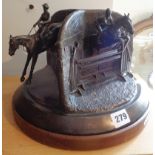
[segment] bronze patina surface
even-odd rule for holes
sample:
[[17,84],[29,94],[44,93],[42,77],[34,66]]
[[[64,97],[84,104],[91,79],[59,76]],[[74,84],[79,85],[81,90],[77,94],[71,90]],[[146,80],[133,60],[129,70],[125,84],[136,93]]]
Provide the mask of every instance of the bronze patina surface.
[[[9,54],[14,55],[17,48],[21,45],[25,46],[28,54],[27,60],[21,77],[21,81],[25,80],[26,71],[30,61],[32,58],[32,63],[30,73],[28,79],[16,91],[13,98],[13,109],[16,122],[26,134],[43,143],[54,146],[72,149],[95,149],[115,145],[131,138],[137,134],[144,126],[144,122],[148,114],[149,103],[145,91],[147,91],[141,83],[138,83],[130,71],[131,60],[133,51],[133,27],[129,15],[122,15],[109,9],[103,10],[63,10],[57,12],[49,19],[48,5],[44,3],[43,7],[44,11],[39,20],[34,25],[34,27],[38,26],[38,30],[35,34],[24,36],[18,36],[14,37],[10,36],[9,49]],[[39,54],[47,50],[47,65],[42,69],[33,74],[33,71]]]

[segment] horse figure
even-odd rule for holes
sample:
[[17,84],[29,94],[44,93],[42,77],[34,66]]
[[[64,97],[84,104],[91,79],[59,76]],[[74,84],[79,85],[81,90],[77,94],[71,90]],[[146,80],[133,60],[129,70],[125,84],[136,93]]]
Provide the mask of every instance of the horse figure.
[[16,51],[19,47],[21,45],[25,47],[27,52],[27,58],[24,69],[23,70],[20,80],[22,83],[25,79],[25,75],[26,75],[27,68],[31,59],[32,59],[32,62],[30,71],[29,76],[26,82],[26,84],[30,84],[33,75],[33,71],[39,54],[45,51],[53,48],[55,43],[56,42],[58,33],[61,26],[61,24],[55,24],[52,23],[47,29],[44,35],[44,38],[42,39],[41,40],[38,33],[37,33],[30,35],[24,35],[12,37],[10,34],[9,47],[9,55],[12,56],[14,55]]
[[92,52],[90,55],[94,55],[94,51],[98,53],[100,49],[109,47],[116,43],[120,46],[120,44],[122,48],[120,49],[123,49],[128,42],[130,38],[130,35],[132,35],[134,31],[133,28],[132,23],[129,17],[129,13],[128,15],[125,15],[119,18],[111,24],[101,23],[100,29],[98,29],[98,33],[92,35],[85,38],[85,42],[84,47],[86,50],[89,50],[89,53]]
[[[99,33],[99,38],[100,44],[98,44],[99,48],[100,46],[102,47],[106,47],[112,45],[112,44],[117,42],[121,42],[122,45],[123,43],[123,39],[124,40],[128,41],[129,37],[129,35],[132,35],[134,31],[133,32],[133,27],[131,21],[129,17],[129,13],[128,15],[123,15],[125,16],[121,17],[114,22],[113,24],[109,25],[104,25],[106,26],[102,28],[104,29]],[[125,47],[123,45],[121,46]]]

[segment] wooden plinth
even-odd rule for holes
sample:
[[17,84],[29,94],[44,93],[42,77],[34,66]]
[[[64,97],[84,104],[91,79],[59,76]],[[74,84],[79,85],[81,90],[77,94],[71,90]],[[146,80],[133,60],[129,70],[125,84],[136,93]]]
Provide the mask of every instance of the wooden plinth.
[[[100,113],[64,113],[62,109],[58,106],[55,106],[57,102],[52,98],[44,101],[44,96],[48,96],[52,97],[51,93],[53,89],[51,91],[51,83],[52,79],[40,78],[38,80],[34,78],[35,79],[32,85],[28,86],[24,84],[18,88],[13,97],[13,110],[15,119],[20,128],[29,136],[34,139],[42,143],[56,147],[67,149],[78,150],[87,150],[98,149],[115,145],[122,143],[132,138],[138,134],[142,130],[145,125],[149,110],[149,104],[145,87],[141,84],[137,84],[137,93],[133,99],[133,100],[111,111]],[[130,121],[118,127],[117,128],[112,120],[112,114],[123,110],[126,111],[129,116]],[[35,76],[38,77],[43,77],[41,76]],[[47,69],[47,73],[49,73]]]
[[143,116],[143,117],[130,126],[120,130],[113,132],[105,134],[94,135],[86,136],[76,136],[60,134],[52,132],[38,128],[27,122],[14,110],[14,115],[16,122],[22,130],[23,131],[29,136],[34,139],[44,144],[56,147],[65,149],[82,150],[87,150],[100,149],[102,148],[120,144],[121,143],[125,142],[130,139],[134,137],[144,128],[146,119],[147,119],[147,111]]

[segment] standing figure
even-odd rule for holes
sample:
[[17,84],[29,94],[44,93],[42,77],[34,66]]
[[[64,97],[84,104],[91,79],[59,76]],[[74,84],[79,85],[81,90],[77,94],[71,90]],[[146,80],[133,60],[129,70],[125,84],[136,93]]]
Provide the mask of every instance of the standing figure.
[[78,41],[77,43],[75,40],[74,45],[71,51],[70,68],[71,66],[70,71],[70,76],[69,74],[70,78],[71,90],[71,94],[75,93],[79,93],[77,94],[82,95],[82,91],[86,90],[85,89],[85,86],[83,82],[82,81],[78,81],[79,79],[77,62],[78,56],[78,51],[79,53],[78,48]]
[[70,62],[71,66],[70,64],[71,67],[70,72],[70,76],[71,88],[73,92],[76,88],[76,83],[77,81],[76,80],[77,76],[76,78],[77,73],[76,75],[77,69],[75,64],[76,62],[76,56],[77,52],[78,44],[77,42],[74,42],[74,45],[71,51],[71,58]]
[[[98,32],[97,37],[98,35],[97,40],[97,44],[99,45],[98,50],[101,48],[106,46],[106,43],[104,42],[105,38],[104,34],[107,33],[108,33],[109,28],[112,27],[113,27],[114,24],[112,15],[112,11],[108,8],[107,10],[106,8],[105,15],[104,19],[100,20],[102,19],[98,19],[96,26]],[[108,35],[110,35],[109,33]],[[111,42],[111,39],[110,40]]]
[[113,23],[112,12],[109,8],[107,10],[106,8],[105,17],[105,24],[110,25],[114,24]]
[[45,12],[42,13],[40,18],[39,19],[33,26],[34,27],[38,26],[39,28],[38,32],[39,34],[40,39],[44,38],[43,37],[43,35],[46,29],[46,26],[44,26],[50,22],[50,13],[48,11],[49,7],[47,3],[46,3],[42,5],[43,7],[43,11]]
[[108,8],[107,10],[106,8],[104,20],[100,19],[97,20],[96,26],[99,33],[99,34],[106,30],[110,25],[113,25],[113,21],[112,14],[111,10]]

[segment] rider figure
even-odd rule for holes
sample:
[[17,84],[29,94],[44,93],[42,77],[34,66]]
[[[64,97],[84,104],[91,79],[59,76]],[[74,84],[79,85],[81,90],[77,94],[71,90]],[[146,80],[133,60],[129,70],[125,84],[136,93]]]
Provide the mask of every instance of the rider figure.
[[108,8],[107,10],[106,8],[105,17],[105,24],[110,25],[114,24],[113,23],[113,19],[111,14],[112,14],[111,10]]
[[104,20],[99,21],[101,20],[99,18],[96,25],[99,32],[102,33],[104,31],[109,27],[107,26],[113,25],[113,19],[111,14],[112,14],[111,10],[108,8],[107,10],[106,8]]
[[102,19],[98,19],[96,25],[98,32],[98,44],[103,44],[103,40],[102,42],[104,36],[103,35],[104,32],[108,33],[106,32],[110,25],[111,27],[113,24],[112,12],[108,7],[105,12],[105,17]]
[[46,3],[42,5],[43,7],[43,11],[45,12],[42,13],[40,18],[39,19],[33,26],[34,27],[38,26],[39,27],[38,34],[39,32],[39,36],[42,40],[43,36],[43,35],[46,29],[45,25],[49,23],[50,15],[50,13],[48,11],[49,7],[47,3]]

